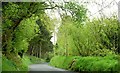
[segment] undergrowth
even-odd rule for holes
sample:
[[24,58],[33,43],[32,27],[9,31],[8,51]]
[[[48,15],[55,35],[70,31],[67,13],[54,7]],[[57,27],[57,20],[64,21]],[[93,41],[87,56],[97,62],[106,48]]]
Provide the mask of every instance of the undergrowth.
[[60,68],[67,69],[75,71],[118,71],[119,70],[118,67],[119,66],[118,63],[118,57],[116,56],[108,56],[102,57],[98,56],[100,57],[96,56],[98,57],[92,56],[83,57],[79,56],[66,56],[68,57],[64,56],[56,56],[52,58],[50,62],[50,65]]
[[[22,57],[24,58],[18,58],[20,59],[16,58],[18,59],[13,58],[13,59],[9,59],[5,56],[3,54],[2,59],[2,71],[28,71],[29,70],[28,67],[29,65],[37,63],[42,63],[45,61],[42,59],[31,56],[26,56],[26,55]],[[14,59],[14,61],[12,60]]]

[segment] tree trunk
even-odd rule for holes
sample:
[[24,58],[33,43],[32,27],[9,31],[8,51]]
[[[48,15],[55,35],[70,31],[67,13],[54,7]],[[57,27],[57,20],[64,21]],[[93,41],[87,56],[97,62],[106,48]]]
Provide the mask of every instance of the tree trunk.
[[41,41],[40,43],[40,47],[39,45],[40,50],[39,55],[41,59]]

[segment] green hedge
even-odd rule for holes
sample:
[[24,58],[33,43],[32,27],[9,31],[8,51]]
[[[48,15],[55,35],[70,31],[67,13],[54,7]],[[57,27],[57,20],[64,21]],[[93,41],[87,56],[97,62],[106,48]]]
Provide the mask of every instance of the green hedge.
[[2,56],[2,71],[17,71],[17,69],[15,63],[10,60],[9,60],[4,56]]
[[50,62],[50,65],[57,67],[71,70],[76,71],[117,71],[118,69],[117,70],[118,66],[118,61],[117,57],[113,56],[98,57],[94,57],[90,56],[86,57],[74,56],[67,56],[69,57],[61,56],[56,56],[52,58]]

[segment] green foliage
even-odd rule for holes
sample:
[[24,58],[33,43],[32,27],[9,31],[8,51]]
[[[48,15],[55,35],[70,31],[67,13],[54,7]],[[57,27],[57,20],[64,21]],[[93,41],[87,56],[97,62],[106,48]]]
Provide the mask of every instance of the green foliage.
[[[40,15],[40,19],[39,19],[35,22],[37,23],[39,27],[40,33],[36,34],[38,35],[36,36],[29,42],[29,46],[28,53],[31,55],[42,58],[45,58],[46,53],[52,51],[53,45],[51,41],[50,40],[52,36],[51,37],[51,32],[50,32],[52,29],[51,24],[50,20],[51,21],[47,16],[44,16],[47,14],[42,14]],[[47,20],[44,20],[45,19]]]
[[[118,45],[118,22],[116,18],[117,17],[107,18],[103,18],[103,20],[101,19],[96,19],[90,22],[91,21],[86,21],[83,26],[82,24],[80,27],[76,27],[76,23],[74,22],[70,16],[67,16],[62,19],[64,20],[62,25],[60,26],[58,34],[58,41],[57,39],[58,48],[56,48],[56,53],[60,55],[75,55],[88,56],[92,55],[103,56],[107,55],[114,54],[117,52],[118,47],[117,43]],[[63,52],[60,52],[61,51]]]
[[87,16],[86,17],[87,8],[86,10],[85,6],[77,4],[78,3],[71,2],[67,2],[69,3],[65,4],[65,8],[71,13],[73,20],[78,22],[78,24],[79,24],[84,21],[86,20]]
[[27,62],[28,63],[29,61],[29,66],[31,64],[45,63],[44,62],[46,61],[40,58],[38,58],[34,56],[26,56],[26,60],[29,60],[25,62]]
[[[22,60],[21,58],[21,63],[12,61],[13,60],[8,59],[4,56],[2,56],[2,71],[28,71],[28,67],[30,64],[41,63],[46,62],[44,60],[33,56],[23,56]],[[14,58],[14,60],[15,60],[15,59]]]
[[44,59],[47,61],[45,62],[50,62],[51,58],[54,56],[53,52],[46,52]]
[[31,64],[32,64],[32,63],[29,57],[28,56],[24,56],[22,59],[22,61],[23,65],[27,66]]
[[10,60],[9,60],[4,56],[2,56],[2,71],[17,71],[17,69],[14,62]]
[[82,71],[80,70],[85,71],[116,71],[116,70],[118,63],[117,59],[113,59],[98,57],[83,57],[85,58],[80,58],[77,60],[76,61],[72,67],[73,70],[75,70]]
[[[64,13],[61,17],[62,21],[62,25],[60,26],[57,39],[57,43],[54,48],[54,55],[63,55],[61,56],[57,56],[53,57],[52,51],[53,49],[53,45],[51,41],[50,40],[52,36],[51,35],[51,31],[55,28],[53,24],[54,22],[45,13],[46,6],[51,7],[44,2],[3,2],[2,5],[2,31],[3,29],[2,38],[2,44],[3,54],[6,56],[3,56],[3,70],[6,71],[8,70],[13,71],[11,70],[20,71],[24,71],[28,70],[28,66],[29,64],[38,63],[42,63],[46,61],[40,58],[45,58],[47,62],[51,61],[50,62],[51,65],[62,68],[77,71],[107,71],[112,71],[116,70],[117,67],[119,67],[117,59],[115,54],[118,50],[118,22],[116,18],[117,17],[107,18],[95,19],[90,22],[91,21],[86,21],[87,17],[87,13],[86,15],[87,10],[83,5],[79,5],[76,3],[71,2],[65,3],[65,6],[63,6],[65,10],[66,11],[70,12],[71,16],[68,15]],[[33,55],[28,57],[23,54],[27,52],[29,55]],[[55,5],[55,8],[60,6]],[[88,57],[83,57],[83,56],[87,56]],[[104,57],[99,57],[102,56]]]
[[[50,65],[57,67],[58,67],[59,65],[60,69],[63,62],[65,57],[62,57],[56,56],[52,58],[50,62]],[[56,59],[60,58],[59,59],[59,60]],[[55,62],[58,61],[60,62]]]
[[54,22],[54,19],[52,19],[45,13],[43,13],[39,15],[40,20],[40,24],[38,25],[43,25],[48,31],[49,29],[49,32],[53,30],[54,28],[54,24],[53,26]]
[[[67,55],[65,54],[70,55],[78,55],[79,54],[77,49],[76,48],[75,44],[74,43],[73,37],[71,35],[77,34],[76,33],[75,31],[73,34],[73,30],[77,30],[75,28],[77,27],[72,25],[74,25],[74,21],[71,20],[73,19],[69,16],[64,16],[62,23],[62,24],[59,29],[59,31],[57,35],[58,37],[57,42],[57,46],[58,46],[55,51],[57,52],[55,53],[62,55]],[[74,53],[75,52],[77,53]]]
[[112,57],[110,56],[100,57],[86,56],[88,57],[74,56],[66,56],[68,57],[62,56],[56,56],[51,59],[50,64],[50,65],[61,68],[68,69],[75,71],[118,71],[118,57],[113,55]]
[[2,41],[3,41],[2,49],[6,52],[7,49],[7,52],[12,52],[14,51],[16,53],[21,52],[22,49],[25,53],[26,52],[29,44],[29,42],[35,35],[36,37],[36,32],[37,34],[39,30],[38,29],[38,25],[36,24],[36,20],[41,16],[39,15],[44,13],[45,6],[46,8],[47,6],[48,5],[44,2],[36,2],[38,3],[30,2],[2,2],[2,20],[3,18],[2,23],[3,21],[2,25],[3,31],[2,36],[3,34],[2,39],[3,37]]
[[[94,19],[91,21],[89,21],[90,20],[86,18],[86,10],[84,6],[82,5],[76,5],[78,4],[71,2],[69,2],[65,4],[65,8],[71,13],[72,17],[70,15],[64,14],[62,17],[62,24],[59,28],[59,30],[57,36],[57,48],[55,48],[55,53],[58,55],[65,55],[69,56],[70,55],[74,56],[78,55],[83,56],[103,56],[107,55],[114,54],[117,52],[118,52],[118,31],[119,27],[118,26],[118,21],[116,17],[114,16],[110,18],[106,18]],[[86,21],[87,19],[88,21]]]
[[[17,71],[28,71],[28,67],[27,62],[25,65],[24,60],[25,62],[24,56],[22,60],[22,57],[21,59],[19,55],[13,56],[16,54],[12,53],[10,54],[6,54],[6,56],[4,56],[4,57],[12,62],[11,64],[14,63],[14,65]],[[2,65],[4,65],[3,63]],[[3,59],[2,60],[3,62]],[[28,62],[29,64],[29,61]],[[6,68],[6,70],[7,70],[7,69]]]
[[[16,2],[2,2],[3,10],[3,18],[10,18],[11,20],[18,19],[25,17],[32,16],[30,15],[34,14],[38,15],[39,13],[37,12],[44,12],[44,8],[47,6],[45,2],[34,2],[36,3],[30,2],[20,2],[22,3]],[[42,8],[43,11],[41,11]]]
[[26,52],[28,48],[29,44],[29,41],[37,35],[38,34],[35,34],[39,32],[38,27],[37,23],[36,25],[36,19],[39,17],[32,17],[30,18],[25,20],[20,23],[20,24],[15,31],[15,38],[13,44],[14,44],[13,47],[14,45],[14,50],[16,50],[18,52],[22,50],[24,50],[24,52]]
[[[49,18],[47,17],[45,17],[45,13],[44,10],[47,6],[48,5],[44,2],[2,2],[2,29],[3,31],[2,36],[3,34],[2,39],[3,37],[2,42],[2,47],[3,53],[8,60],[8,64],[9,63],[12,65],[14,63],[15,66],[14,66],[19,72],[19,70],[22,71],[27,71],[28,69],[28,65],[31,64],[31,63],[28,57],[24,57],[24,53],[27,52],[30,41],[39,34],[41,33],[41,30],[39,26],[39,25],[35,22],[43,16],[40,16],[44,14],[45,20],[46,18],[49,22]],[[10,67],[8,65],[4,63],[5,65],[4,69],[7,70],[7,68],[5,67]],[[47,26],[47,29],[50,29],[50,27],[48,28]],[[2,59],[5,60],[6,60],[5,63],[7,60],[7,59]],[[9,59],[11,61],[9,62]],[[10,68],[8,68],[9,71]],[[46,21],[45,23],[47,23]],[[42,23],[41,25],[43,25]],[[45,27],[44,25],[43,27]],[[45,34],[44,36],[46,36]],[[35,60],[37,60],[36,58]],[[48,31],[47,32],[48,34]]]
[[[81,55],[81,52],[83,52],[80,44],[78,43],[80,42],[79,38],[82,39],[84,39],[79,36],[81,32],[83,23],[86,19],[87,18],[86,15],[86,9],[83,5],[79,5],[75,3],[71,2],[69,2],[65,4],[65,8],[71,13],[72,17],[68,15],[63,15],[62,18],[62,24],[59,28],[59,31],[57,35],[58,37],[57,42],[58,48],[55,49],[56,54],[63,55]],[[84,38],[84,35],[83,36]]]
[[[60,68],[66,69],[70,69],[72,65],[74,59],[80,58],[77,56],[66,56],[68,57],[62,56],[54,56],[50,61],[50,65]],[[58,59],[59,59],[59,60],[58,61]]]
[[[0,71],[2,71],[2,51],[0,50]],[[0,48],[1,49],[1,48]]]

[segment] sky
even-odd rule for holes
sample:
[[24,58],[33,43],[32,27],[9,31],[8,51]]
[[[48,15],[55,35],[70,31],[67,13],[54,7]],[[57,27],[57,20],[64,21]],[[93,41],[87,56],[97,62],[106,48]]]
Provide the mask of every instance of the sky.
[[[100,18],[101,16],[110,17],[113,15],[117,15],[118,17],[118,3],[120,0],[70,0],[70,1],[74,1],[79,4],[83,4],[88,10],[87,15],[91,20],[94,18]],[[51,11],[53,10],[46,10],[46,12],[50,18],[54,19],[55,17],[56,20],[54,24],[56,25],[55,28],[55,32],[53,32],[52,36],[53,34],[53,37],[51,39],[51,40],[53,43],[54,45],[56,43],[57,39],[57,34],[56,34],[58,31],[58,29],[61,24],[61,19],[59,13],[60,11],[56,9],[57,10]],[[63,2],[63,0],[56,0],[52,0],[56,3],[58,3],[58,4]],[[65,1],[69,2],[69,0],[64,0]]]

